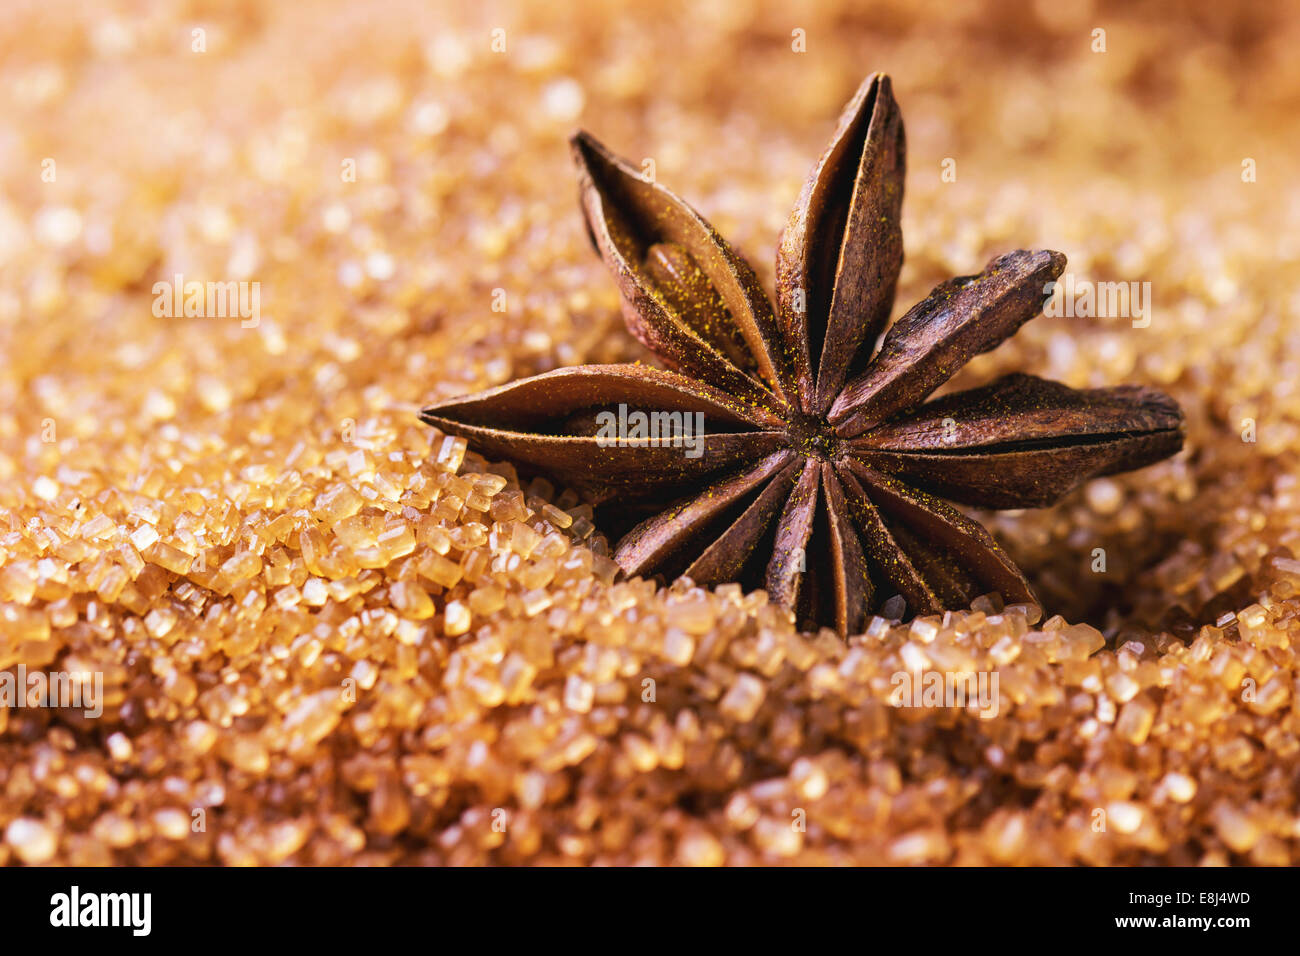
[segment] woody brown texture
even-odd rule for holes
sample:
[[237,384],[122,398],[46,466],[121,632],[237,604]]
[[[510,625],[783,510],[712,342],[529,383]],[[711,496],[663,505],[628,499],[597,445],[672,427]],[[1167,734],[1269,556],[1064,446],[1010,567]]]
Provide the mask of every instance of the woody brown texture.
[[[845,635],[859,632],[874,607],[894,618],[964,608],[985,590],[1014,603],[1035,604],[1028,583],[985,530],[930,492],[976,506],[1013,508],[1051,504],[1089,477],[1140,468],[1182,448],[1182,414],[1167,395],[1139,387],[1078,391],[1020,373],[928,404],[923,402],[976,354],[994,348],[1036,314],[1066,264],[1060,252],[1021,250],[994,258],[979,275],[949,279],[899,319],[882,341],[903,256],[900,223],[905,162],[904,127],[888,76],[876,73],[861,84],[798,200],[779,245],[776,311],[749,266],[694,209],[583,133],[572,141],[589,234],[618,281],[627,325],[673,372],[638,365],[586,366],[549,373],[424,409],[423,421],[470,440],[482,451],[540,469],[621,506],[643,499],[655,513],[617,542],[614,558],[628,575],[682,576],[703,587],[734,581],[761,585],[805,627],[824,622]],[[591,423],[630,406],[699,422],[695,454],[662,436],[647,442],[613,440]]]

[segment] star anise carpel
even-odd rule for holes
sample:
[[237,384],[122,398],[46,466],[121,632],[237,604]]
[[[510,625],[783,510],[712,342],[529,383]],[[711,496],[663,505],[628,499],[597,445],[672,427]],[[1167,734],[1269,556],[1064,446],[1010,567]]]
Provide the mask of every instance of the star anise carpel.
[[610,510],[648,515],[617,543],[614,557],[627,575],[686,575],[703,586],[730,581],[765,587],[771,599],[796,609],[801,621],[834,625],[842,635],[860,630],[868,613],[897,594],[913,615],[966,606],[979,594],[998,591],[1008,603],[1035,600],[1025,578],[984,528],[943,499],[990,509],[1047,506],[1090,477],[1143,467],[1180,450],[1183,420],[1177,404],[1157,390],[1135,386],[1081,390],[1022,374],[926,401],[973,357],[998,345],[1040,311],[1066,260],[1056,251],[1016,251],[994,258],[980,274],[947,280],[886,330],[903,257],[900,219],[905,167],[904,126],[887,76],[876,73],[857,91],[801,194],[778,245],[775,306],[746,261],[693,208],[583,132],[572,141],[587,232],[617,281],[627,326],[668,368],[632,364],[564,368],[430,406],[422,420],[466,439],[484,455],[503,457],[580,489]]

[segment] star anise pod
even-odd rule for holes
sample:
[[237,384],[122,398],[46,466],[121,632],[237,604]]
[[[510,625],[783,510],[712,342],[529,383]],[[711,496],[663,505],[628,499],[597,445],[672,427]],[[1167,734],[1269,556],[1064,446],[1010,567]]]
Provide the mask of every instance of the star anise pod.
[[[983,527],[940,498],[985,508],[1045,507],[1090,477],[1142,467],[1180,450],[1183,420],[1177,404],[1159,391],[1135,386],[1080,391],[1027,375],[1009,375],[986,386],[925,401],[973,356],[994,348],[1040,311],[1066,257],[1052,251],[1016,251],[993,259],[980,274],[948,280],[894,323],[876,349],[890,314],[903,255],[900,222],[905,160],[903,124],[886,75],[869,77],[847,106],[829,145],[803,189],[778,246],[775,310],[748,263],[691,207],[582,132],[572,140],[588,234],[618,282],[627,326],[671,371],[636,364],[568,367],[434,405],[422,412],[423,421],[469,440],[482,454],[505,457],[586,491],[608,513],[650,514],[618,542],[614,557],[627,575],[686,575],[704,586],[733,580],[765,586],[771,599],[796,608],[802,621],[833,624],[843,635],[860,630],[868,613],[896,594],[914,615],[965,606],[979,594],[997,591],[1010,603],[1035,600],[1023,575]],[[692,448],[682,441],[643,442],[645,422],[696,423],[702,414],[705,431]],[[613,443],[606,428],[616,414],[632,433]]]

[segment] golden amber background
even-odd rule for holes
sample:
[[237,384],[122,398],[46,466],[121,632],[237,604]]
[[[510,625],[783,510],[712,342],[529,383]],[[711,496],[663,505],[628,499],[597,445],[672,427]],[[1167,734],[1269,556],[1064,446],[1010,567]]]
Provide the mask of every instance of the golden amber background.
[[[1300,18],[1291,4],[1051,3],[450,3],[6,3],[0,61],[0,668],[103,672],[105,713],[0,706],[0,862],[115,863],[1291,863],[1299,856],[1296,646],[1300,605],[1298,132]],[[582,125],[695,203],[770,281],[776,236],[844,101],[872,70],[892,74],[910,145],[899,312],[940,280],[1015,247],[1059,248],[1077,279],[1150,282],[1153,320],[1042,318],[964,372],[959,385],[1022,369],[1079,386],[1150,382],[1176,395],[1188,414],[1187,451],[1143,472],[1094,481],[1054,509],[985,517],[1040,590],[1045,620],[982,601],[978,609],[896,626],[880,619],[846,644],[828,632],[801,634],[759,594],[615,581],[607,545],[577,496],[481,459],[415,422],[420,404],[564,365],[646,357],[621,327],[613,286],[583,235],[565,137]],[[998,672],[1000,712],[889,707],[890,675],[908,668]],[[155,316],[154,282],[184,280],[259,282],[261,318]]]

